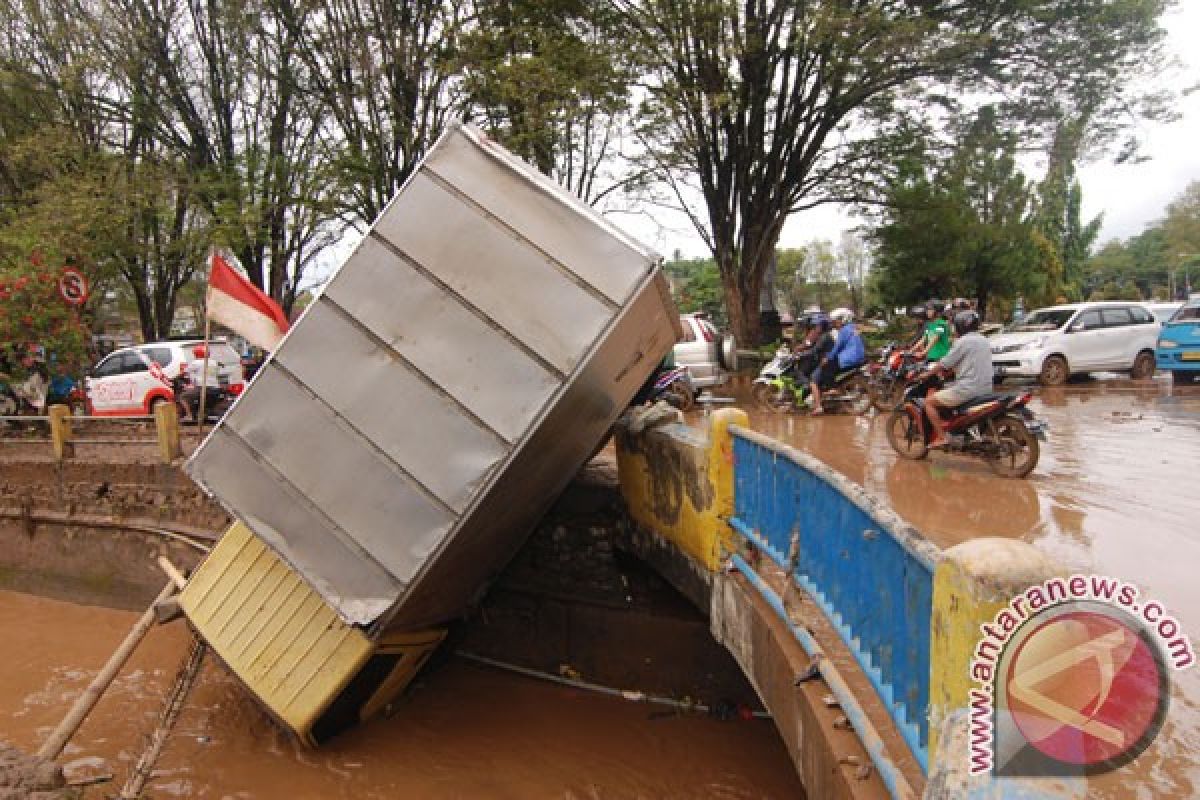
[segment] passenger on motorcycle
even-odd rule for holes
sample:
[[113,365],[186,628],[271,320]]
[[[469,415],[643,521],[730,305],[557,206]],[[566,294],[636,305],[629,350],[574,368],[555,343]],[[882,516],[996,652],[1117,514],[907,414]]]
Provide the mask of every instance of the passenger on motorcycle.
[[821,390],[831,388],[838,372],[854,368],[865,363],[865,346],[853,323],[853,312],[843,308],[833,311],[830,316],[833,325],[838,331],[837,339],[832,349],[822,358],[813,374],[810,386],[812,397],[812,414],[817,415],[825,413],[821,401]]
[[929,446],[933,448],[944,447],[948,442],[943,417],[944,413],[977,397],[990,393],[993,388],[993,371],[990,346],[986,338],[978,332],[981,321],[977,312],[968,309],[957,313],[954,317],[954,326],[957,337],[948,354],[932,367],[941,374],[953,369],[956,379],[940,390],[931,390],[926,399],[926,409],[934,434]]
[[931,301],[926,303],[926,321],[921,341],[913,350],[914,356],[931,361],[937,361],[941,359],[949,352],[951,345],[951,327],[949,322],[938,314],[937,305]]
[[820,361],[834,346],[834,338],[830,332],[830,319],[822,314],[810,318],[808,328],[802,337],[798,337],[792,351],[788,368],[797,384],[807,383]]

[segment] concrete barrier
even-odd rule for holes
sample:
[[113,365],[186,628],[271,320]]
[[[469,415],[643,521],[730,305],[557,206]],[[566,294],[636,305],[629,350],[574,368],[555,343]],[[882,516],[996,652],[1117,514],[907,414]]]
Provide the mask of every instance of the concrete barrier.
[[1025,589],[1063,572],[1048,557],[1031,545],[1015,540],[995,538],[980,538],[963,543],[943,551],[935,572],[931,623],[929,713],[931,735],[930,750],[937,752],[939,730],[954,711],[968,707],[971,684],[970,661],[981,636],[981,626],[991,622],[1000,608]]
[[735,409],[722,409],[711,415],[707,435],[683,424],[669,424],[649,429],[639,434],[631,433],[628,427],[619,425],[616,434],[618,468],[621,490],[631,516],[638,524],[666,539],[711,574],[720,568],[724,555],[736,545],[728,520],[732,516],[734,483],[731,425],[748,425],[746,412]]

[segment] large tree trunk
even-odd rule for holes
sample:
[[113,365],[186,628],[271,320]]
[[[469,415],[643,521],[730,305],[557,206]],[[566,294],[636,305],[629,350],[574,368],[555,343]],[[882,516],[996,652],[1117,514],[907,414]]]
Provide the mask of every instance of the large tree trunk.
[[764,269],[745,264],[738,264],[731,259],[729,261],[719,260],[718,264],[721,274],[725,304],[729,319],[731,329],[739,345],[747,347],[754,347],[761,344],[761,322],[760,295]]

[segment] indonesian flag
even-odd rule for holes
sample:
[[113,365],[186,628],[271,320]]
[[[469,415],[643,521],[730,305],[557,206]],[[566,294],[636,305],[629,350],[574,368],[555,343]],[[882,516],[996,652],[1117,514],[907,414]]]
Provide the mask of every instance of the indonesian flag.
[[221,255],[214,251],[211,257],[211,268],[206,300],[208,317],[219,322],[244,337],[249,342],[268,351],[274,350],[288,328],[289,324],[282,308],[241,274],[230,266]]

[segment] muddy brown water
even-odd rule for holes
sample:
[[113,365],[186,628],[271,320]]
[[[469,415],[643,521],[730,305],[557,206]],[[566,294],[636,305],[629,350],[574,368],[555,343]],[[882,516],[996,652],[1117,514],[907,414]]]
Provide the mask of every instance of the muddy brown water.
[[[938,453],[919,463],[898,458],[886,440],[883,415],[812,417],[752,410],[747,378],[715,393],[733,397],[750,412],[752,428],[815,455],[878,497],[942,548],[976,537],[995,536],[1022,539],[1043,549],[1072,570],[1110,575],[1138,585],[1143,597],[1160,601],[1180,621],[1196,649],[1200,647],[1200,386],[1173,386],[1169,377],[1137,382],[1114,376],[1100,376],[1055,389],[1009,383],[1004,389],[1030,388],[1036,393],[1030,408],[1050,425],[1037,470],[1025,481],[997,478],[982,461]],[[1200,666],[1173,674],[1172,704],[1163,732],[1150,749],[1126,769],[1136,771],[1146,797],[1200,797]],[[1091,789],[1097,796],[1129,796],[1117,790],[1106,791],[1103,779]],[[703,413],[692,412],[688,421],[701,425]]]
[[[244,694],[234,680],[209,660],[147,791],[154,797],[239,798],[550,798],[793,798],[802,794],[786,751],[769,720],[719,722],[705,717],[655,714],[651,707],[562,687],[453,660],[420,682],[391,718],[368,723],[314,752],[297,747]],[[132,624],[137,614],[0,591],[0,631],[5,631],[4,658],[0,659],[0,737],[30,752],[35,749]],[[65,762],[88,758],[104,758],[120,786],[157,717],[160,700],[186,650],[186,628],[178,623],[153,630],[62,757]]]

